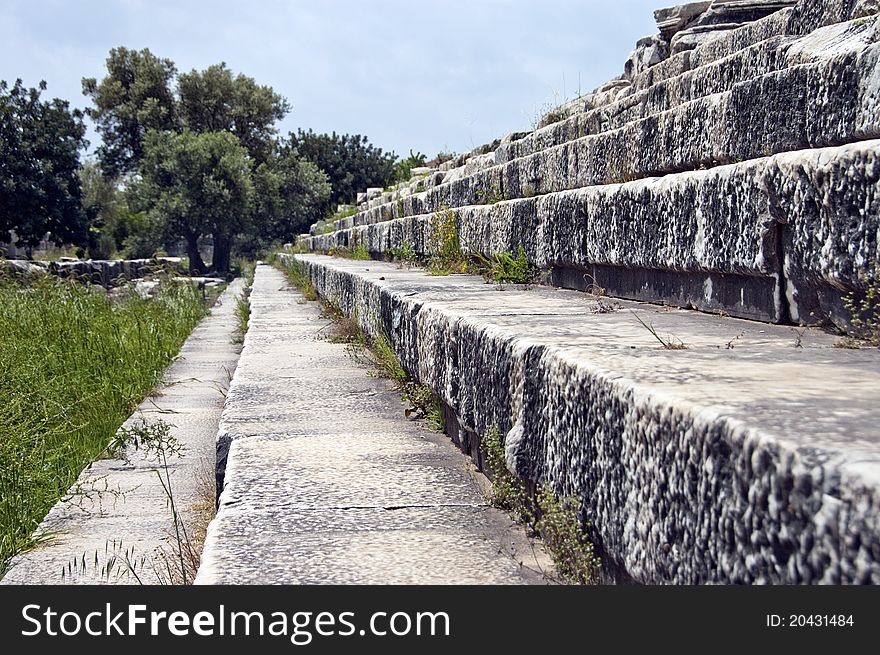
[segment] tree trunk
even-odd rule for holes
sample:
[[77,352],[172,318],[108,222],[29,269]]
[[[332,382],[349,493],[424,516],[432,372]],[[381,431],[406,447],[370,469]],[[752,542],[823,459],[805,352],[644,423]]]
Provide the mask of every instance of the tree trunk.
[[187,235],[186,239],[187,245],[187,252],[189,260],[189,270],[191,275],[203,275],[206,268],[198,248],[198,236]]
[[227,273],[230,268],[231,244],[232,240],[230,236],[222,234],[214,233],[213,238],[214,248],[213,252],[212,267],[213,271],[217,273]]

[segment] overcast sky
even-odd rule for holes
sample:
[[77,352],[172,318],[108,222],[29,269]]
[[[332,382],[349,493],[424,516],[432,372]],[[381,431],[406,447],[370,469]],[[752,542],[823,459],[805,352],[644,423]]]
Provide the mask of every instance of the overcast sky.
[[660,0],[445,0],[235,0],[190,1],[184,0],[0,0],[0,78],[10,82],[19,77],[30,87],[45,79],[50,97],[61,97],[82,108],[81,77],[103,77],[106,56],[111,47],[150,48],[156,55],[172,59],[180,72],[225,61],[234,72],[241,72],[271,86],[289,100],[294,109],[280,126],[283,133],[299,128],[365,134],[376,145],[404,156],[411,148],[431,156],[440,151],[462,152],[512,131],[530,127],[545,105],[593,88],[622,72],[623,62],[638,38],[656,32],[652,11],[665,3]]

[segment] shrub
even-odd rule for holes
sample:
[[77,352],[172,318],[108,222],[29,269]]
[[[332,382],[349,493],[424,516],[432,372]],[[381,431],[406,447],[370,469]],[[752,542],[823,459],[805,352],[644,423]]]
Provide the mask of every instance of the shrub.
[[492,482],[492,490],[488,501],[494,506],[509,512],[521,523],[527,526],[542,538],[552,557],[557,571],[564,581],[577,584],[595,584],[598,580],[600,561],[588,536],[581,518],[580,504],[573,498],[559,499],[547,485],[541,487],[535,497],[529,494],[524,482],[507,469],[503,442],[496,427],[485,432],[481,440],[481,447],[485,453],[487,472]]
[[455,212],[447,208],[443,208],[433,214],[429,222],[429,246],[428,272],[432,275],[448,275],[452,273],[463,273],[469,271],[469,262],[462,252],[458,229],[456,224],[457,216]]
[[413,265],[419,262],[418,254],[412,244],[408,242],[405,242],[391,249],[390,253],[394,261],[404,265]]
[[515,258],[510,252],[503,252],[493,255],[487,262],[488,269],[485,274],[487,278],[497,283],[531,284],[535,280],[536,272],[527,257],[524,249],[521,245]]
[[852,293],[844,298],[844,303],[851,316],[849,336],[859,342],[874,347],[880,347],[880,280],[866,281],[865,291],[858,293]]

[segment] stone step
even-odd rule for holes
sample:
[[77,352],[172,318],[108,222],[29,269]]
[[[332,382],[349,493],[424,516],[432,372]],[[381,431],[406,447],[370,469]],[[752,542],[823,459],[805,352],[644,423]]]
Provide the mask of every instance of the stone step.
[[[386,221],[399,201],[445,182],[454,182],[493,167],[588,135],[619,128],[626,124],[678,106],[685,102],[729,90],[732,84],[743,82],[793,64],[810,62],[828,50],[839,52],[845,49],[860,48],[860,34],[870,41],[869,33],[874,31],[876,8],[851,0],[800,0],[796,5],[726,33],[697,48],[676,54],[638,74],[610,85],[608,91],[598,91],[566,104],[570,118],[527,134],[514,134],[497,141],[481,150],[461,155],[422,180],[415,180],[396,191],[379,194],[364,205],[362,211],[378,209]],[[317,234],[327,228],[322,221],[312,226],[310,234]],[[571,108],[582,105],[582,112]],[[769,3],[775,7],[787,3]]]
[[509,549],[513,541],[521,553],[532,552],[524,534],[504,513],[487,506],[481,484],[471,464],[444,438],[405,418],[405,408],[391,384],[351,357],[345,344],[329,342],[330,324],[316,303],[306,303],[301,295],[286,285],[283,275],[271,266],[258,265],[250,298],[251,316],[242,354],[224,406],[218,440],[219,510],[209,528],[196,583],[201,584],[456,584],[474,583],[516,584],[542,581],[541,575],[521,566]]
[[536,153],[584,136],[612,130],[653,115],[662,113],[693,100],[729,91],[738,84],[791,67],[820,60],[830,52],[838,54],[864,49],[874,41],[880,19],[875,17],[867,21],[859,20],[830,25],[805,36],[777,36],[696,68],[685,71],[674,77],[654,82],[650,87],[626,95],[619,100],[576,114],[572,117],[538,130],[521,139],[499,146],[495,151],[495,161],[500,164]]
[[337,229],[437,211],[441,207],[452,208],[605,184],[613,184],[641,178],[712,167],[792,150],[839,145],[880,136],[880,103],[877,96],[880,80],[880,43],[858,50],[832,55],[822,61],[797,65],[735,85],[731,91],[708,96],[607,132],[586,136],[501,165],[481,170],[465,178],[435,186],[422,193],[354,215],[335,223]]
[[[67,496],[54,505],[36,532],[48,537],[33,549],[14,558],[0,584],[180,584],[179,552],[168,497],[157,474],[157,460],[140,450],[128,449],[128,461],[112,457],[98,460],[83,471]],[[161,420],[172,426],[171,434],[184,448],[180,457],[169,457],[168,470],[174,500],[182,522],[192,540],[197,538],[198,525],[203,528],[212,509],[213,495],[214,444],[227,385],[238,358],[239,347],[233,343],[237,323],[234,309],[244,281],[237,279],[222,293],[210,314],[198,324],[184,344],[179,355],[165,373],[155,393],[145,399],[124,427]]]
[[[880,255],[880,141],[868,141],[840,147],[793,152],[707,170],[549,194],[539,197],[459,208],[455,213],[458,233],[467,251],[488,255],[505,251],[516,254],[521,246],[534,266],[551,271],[550,283],[579,290],[598,285],[614,296],[672,304],[770,322],[831,323],[846,328],[850,314],[844,305],[844,297],[865,287],[865,278],[878,279]],[[388,258],[394,249],[407,242],[420,257],[430,257],[433,214],[423,214],[306,239],[310,249],[320,251],[363,244],[376,256]]]
[[[495,426],[504,436],[509,468],[528,481],[550,485],[560,495],[580,498],[608,578],[646,583],[880,583],[880,407],[875,400],[880,378],[880,351],[834,349],[835,338],[820,331],[761,325],[736,319],[593,297],[587,294],[543,288],[494,287],[473,276],[434,277],[386,263],[335,259],[318,255],[285,256],[301,265],[321,296],[332,299],[366,331],[386,333],[405,367],[440,396],[461,432],[482,435]],[[668,343],[686,343],[687,349],[664,349],[638,318]]]
[[872,10],[863,9],[866,0],[801,0],[792,7],[784,8],[756,21],[749,22],[739,27],[698,45],[693,49],[679,52],[635,75],[625,93],[635,93],[649,88],[654,85],[692,70],[711,64],[768,39],[784,36],[803,36],[827,26],[856,19],[876,12],[876,8]]

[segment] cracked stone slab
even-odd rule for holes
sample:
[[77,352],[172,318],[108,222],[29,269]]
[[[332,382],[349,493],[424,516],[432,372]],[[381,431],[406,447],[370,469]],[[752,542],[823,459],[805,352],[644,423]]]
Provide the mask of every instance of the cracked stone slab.
[[[0,584],[148,584],[167,583],[167,576],[161,577],[154,570],[164,571],[166,558],[175,553],[177,546],[168,498],[156,474],[157,463],[139,451],[128,452],[129,461],[102,458],[83,471],[69,493],[52,508],[36,532],[49,537],[32,550],[12,558],[9,570]],[[238,278],[221,294],[209,315],[200,322],[186,340],[177,359],[169,366],[155,392],[145,399],[125,425],[161,420],[172,425],[171,433],[185,448],[181,457],[169,459],[168,466],[174,497],[184,525],[189,529],[202,520],[213,495],[214,444],[227,385],[238,361],[239,346],[232,343],[237,323],[233,308],[244,283]],[[86,566],[61,576],[74,559]],[[138,578],[122,563],[127,552]]]
[[217,516],[210,526],[196,582],[200,584],[519,584],[544,582],[542,571],[551,571],[545,554],[534,549],[524,533],[507,515],[486,505],[486,481],[448,439],[405,417],[405,406],[389,382],[376,377],[362,359],[354,358],[345,344],[328,341],[328,322],[316,303],[305,303],[298,292],[288,287],[278,269],[259,265],[250,297],[251,318],[239,364],[229,391],[218,433],[218,485],[221,491]]

